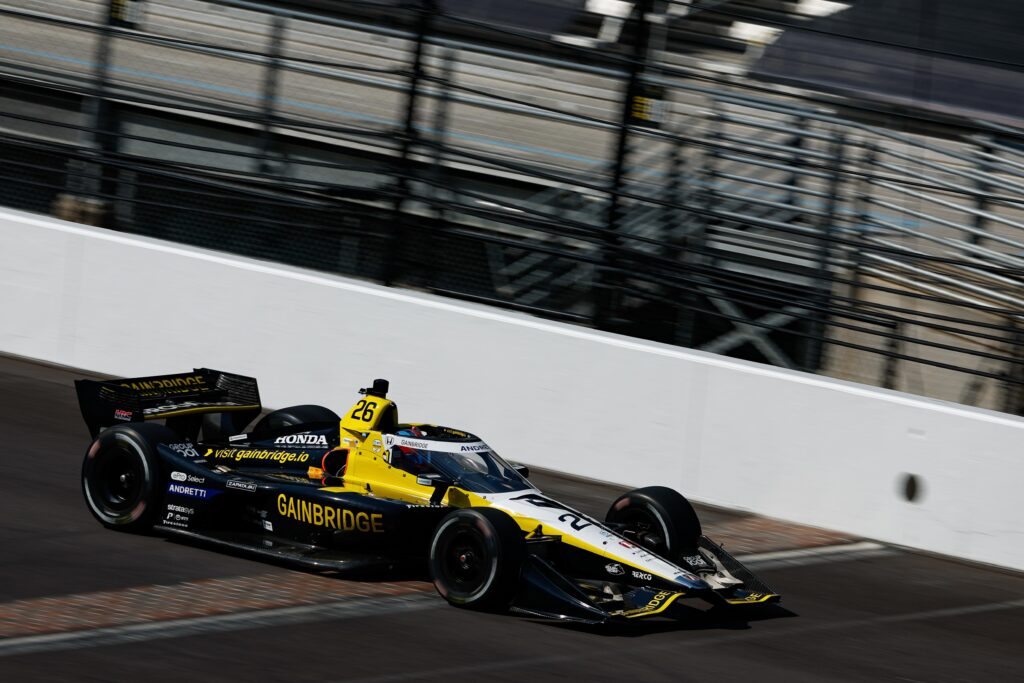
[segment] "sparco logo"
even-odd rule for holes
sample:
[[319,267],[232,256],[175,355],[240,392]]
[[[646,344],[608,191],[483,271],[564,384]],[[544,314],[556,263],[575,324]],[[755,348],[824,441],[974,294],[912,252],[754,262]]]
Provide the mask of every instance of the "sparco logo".
[[279,437],[275,441],[275,445],[291,445],[293,444],[311,446],[327,446],[327,441],[325,435],[307,434],[295,434]]

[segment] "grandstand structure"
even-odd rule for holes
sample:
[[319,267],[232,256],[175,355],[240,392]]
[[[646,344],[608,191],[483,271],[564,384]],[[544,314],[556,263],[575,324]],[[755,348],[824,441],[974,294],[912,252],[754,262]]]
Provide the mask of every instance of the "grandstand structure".
[[867,98],[768,82],[750,76],[773,40],[853,4],[793,2],[585,2],[544,28],[494,24],[456,12],[458,3],[347,3],[345,17],[315,3],[171,0],[38,2],[0,3],[0,203],[113,228],[442,294],[653,340],[1024,415],[1024,139],[1019,128],[922,108],[892,111]]

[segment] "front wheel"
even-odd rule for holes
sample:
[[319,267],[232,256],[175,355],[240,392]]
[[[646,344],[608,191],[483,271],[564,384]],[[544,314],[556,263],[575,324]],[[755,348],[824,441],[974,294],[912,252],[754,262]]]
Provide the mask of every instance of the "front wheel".
[[702,531],[699,520],[691,504],[681,494],[667,487],[652,486],[633,490],[619,497],[611,506],[606,515],[606,522],[621,529],[627,535],[654,552],[671,561],[677,561],[680,557],[696,554]]
[[431,575],[438,593],[452,605],[481,610],[503,610],[508,608],[518,586],[520,571],[525,555],[525,543],[522,531],[509,515],[497,509],[479,508],[458,510],[447,516],[436,529],[431,546],[429,559]]
[[106,527],[131,532],[143,532],[152,527],[156,519],[164,481],[160,460],[155,445],[158,441],[177,438],[162,425],[144,424],[127,424],[107,429],[94,441],[87,452],[82,469],[82,484],[84,496],[90,512]]

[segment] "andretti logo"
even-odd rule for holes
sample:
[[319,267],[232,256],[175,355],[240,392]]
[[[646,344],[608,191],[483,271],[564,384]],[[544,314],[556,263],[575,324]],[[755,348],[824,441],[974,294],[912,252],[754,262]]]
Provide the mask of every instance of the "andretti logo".
[[219,491],[198,487],[189,486],[172,482],[168,486],[168,493],[183,496],[200,499],[204,499],[211,498],[220,493]]

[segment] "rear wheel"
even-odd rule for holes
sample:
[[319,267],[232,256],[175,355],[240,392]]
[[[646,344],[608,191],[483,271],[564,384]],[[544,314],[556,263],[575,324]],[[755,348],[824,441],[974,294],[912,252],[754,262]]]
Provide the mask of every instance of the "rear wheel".
[[82,469],[83,492],[90,512],[106,527],[130,532],[142,532],[151,528],[156,519],[164,482],[161,462],[156,450],[156,442],[182,440],[175,433],[160,425],[148,424],[117,425],[104,431],[92,444],[87,452]]
[[436,589],[451,605],[482,610],[503,610],[508,608],[518,586],[520,571],[525,555],[525,543],[522,531],[512,518],[500,510],[485,508],[459,510],[448,515],[436,529],[430,550],[430,568]]
[[254,432],[267,431],[285,427],[303,424],[326,423],[340,423],[340,417],[333,411],[325,407],[317,405],[299,405],[272,411],[258,421],[253,429]]
[[612,505],[606,515],[606,522],[620,528],[626,535],[635,539],[639,544],[672,561],[677,561],[680,557],[696,554],[702,531],[699,520],[692,506],[687,499],[673,489],[659,486],[653,486],[633,490],[619,497]]

